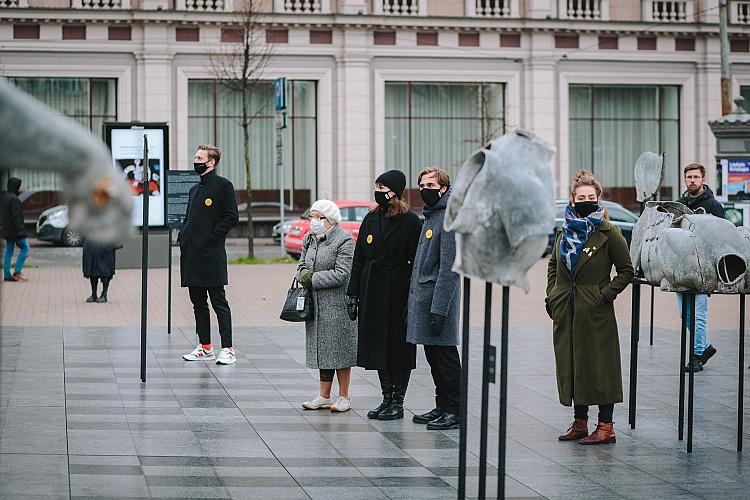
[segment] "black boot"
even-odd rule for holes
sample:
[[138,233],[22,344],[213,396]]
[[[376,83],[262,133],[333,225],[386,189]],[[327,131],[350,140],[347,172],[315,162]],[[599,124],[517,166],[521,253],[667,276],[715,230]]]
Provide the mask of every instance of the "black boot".
[[404,400],[407,389],[411,371],[412,370],[394,370],[394,387],[393,396],[391,402],[377,417],[380,420],[388,420],[403,419],[403,406]]
[[383,398],[383,402],[376,408],[367,413],[367,417],[370,419],[377,419],[379,414],[388,407],[391,402],[393,390],[393,378],[391,370],[378,370],[378,374],[380,381]]

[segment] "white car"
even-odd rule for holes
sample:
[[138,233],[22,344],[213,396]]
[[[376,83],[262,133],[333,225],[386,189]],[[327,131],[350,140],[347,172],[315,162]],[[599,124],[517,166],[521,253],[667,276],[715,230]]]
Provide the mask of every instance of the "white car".
[[58,205],[42,212],[37,222],[36,227],[37,239],[74,247],[82,245],[83,241],[82,235],[69,229],[68,209],[67,205]]

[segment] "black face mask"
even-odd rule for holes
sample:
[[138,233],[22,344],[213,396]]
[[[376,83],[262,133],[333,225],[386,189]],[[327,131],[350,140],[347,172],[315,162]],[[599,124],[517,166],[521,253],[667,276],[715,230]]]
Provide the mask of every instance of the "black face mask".
[[580,202],[576,202],[574,208],[579,217],[583,218],[587,217],[599,209],[599,205],[598,201],[582,201]]
[[193,166],[194,167],[194,171],[200,175],[204,174],[208,168],[208,162],[201,163],[195,162]]
[[374,198],[378,205],[382,207],[387,207],[392,197],[388,192],[374,191]]
[[431,207],[435,206],[442,197],[444,193],[441,193],[440,188],[434,189],[424,188],[420,190],[420,195],[425,204]]

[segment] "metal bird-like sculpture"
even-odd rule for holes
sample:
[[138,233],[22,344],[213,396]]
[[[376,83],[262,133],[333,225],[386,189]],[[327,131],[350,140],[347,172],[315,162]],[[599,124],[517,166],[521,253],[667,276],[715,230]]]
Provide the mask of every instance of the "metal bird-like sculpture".
[[0,148],[7,153],[0,156],[0,169],[25,168],[57,172],[60,176],[68,205],[71,228],[94,241],[105,243],[120,242],[132,228],[130,218],[132,199],[128,188],[115,172],[110,154],[104,143],[74,121],[54,111],[17,89],[5,79],[0,78]]

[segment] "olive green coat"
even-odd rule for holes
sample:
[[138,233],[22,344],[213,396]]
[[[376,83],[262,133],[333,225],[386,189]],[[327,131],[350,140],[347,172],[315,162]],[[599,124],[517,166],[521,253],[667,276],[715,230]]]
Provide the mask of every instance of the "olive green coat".
[[[562,405],[569,406],[573,404],[586,405],[612,404],[623,401],[621,366],[618,332],[613,301],[632,281],[634,274],[627,244],[619,229],[605,220],[596,231],[592,232],[578,259],[574,275],[571,276],[559,254],[559,249],[562,231],[558,231],[553,251],[549,262],[546,293],[547,312],[553,320],[553,337],[559,398]],[[616,270],[615,279],[609,279],[613,264]]]

